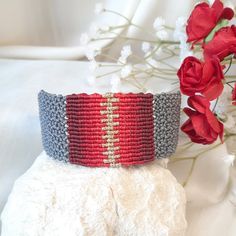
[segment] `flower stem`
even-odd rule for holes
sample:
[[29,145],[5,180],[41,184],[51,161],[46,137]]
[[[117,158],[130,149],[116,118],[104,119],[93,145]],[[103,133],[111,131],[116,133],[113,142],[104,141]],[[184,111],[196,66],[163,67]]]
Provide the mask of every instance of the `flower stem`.
[[231,57],[229,65],[227,69],[224,73],[224,75],[228,72],[231,67],[233,61],[233,57]]
[[95,77],[97,78],[101,78],[112,74],[116,73],[120,71],[120,69],[116,70],[100,75]]
[[186,179],[183,183],[183,185],[182,183],[183,187],[187,187],[186,186],[189,181],[190,177],[191,177],[195,166],[196,160],[196,158],[195,158],[191,160],[193,161],[192,162],[190,170]]
[[106,12],[111,13],[119,16],[124,19],[128,22],[131,23],[131,20],[125,16],[118,12],[112,10],[106,9],[103,10]]
[[219,99],[219,97],[217,97],[216,101],[212,110],[212,112],[214,112],[217,106]]

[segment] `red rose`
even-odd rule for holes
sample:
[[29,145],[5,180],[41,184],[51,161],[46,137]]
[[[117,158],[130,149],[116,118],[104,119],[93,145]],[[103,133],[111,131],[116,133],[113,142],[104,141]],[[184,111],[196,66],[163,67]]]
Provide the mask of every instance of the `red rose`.
[[233,53],[236,53],[236,28],[234,25],[230,27],[225,27],[221,28],[218,32],[217,31],[213,38],[210,42],[204,45],[204,57],[206,58],[210,58],[213,56],[217,56],[221,61],[227,56]]
[[236,105],[236,83],[235,83],[232,95],[232,104],[235,105]]
[[195,43],[207,37],[212,30],[217,24],[220,20],[224,19],[228,19],[228,20],[232,19],[232,18],[234,14],[233,10],[230,8],[224,8],[223,3],[219,0],[215,0],[215,1],[211,7],[206,3],[201,3],[197,5],[196,5],[189,18],[187,22],[186,33],[187,31],[188,38],[187,42],[191,42]]
[[184,112],[189,116],[189,119],[182,125],[181,130],[187,134],[190,138],[192,142],[204,144],[210,144],[217,140],[218,136],[220,137],[221,141],[223,141],[223,132],[224,128],[222,123],[218,121],[218,120],[211,111],[210,109],[210,105],[209,101],[205,98],[201,96],[197,95],[188,98],[188,104],[192,109],[188,108],[184,108]]
[[213,100],[217,98],[221,93],[224,87],[222,81],[224,77],[221,65],[219,59],[214,57],[203,62],[192,56],[188,56],[183,62],[177,74],[180,80],[180,88],[182,93],[186,95],[191,96],[195,95],[195,93],[200,93],[207,97],[209,100]]

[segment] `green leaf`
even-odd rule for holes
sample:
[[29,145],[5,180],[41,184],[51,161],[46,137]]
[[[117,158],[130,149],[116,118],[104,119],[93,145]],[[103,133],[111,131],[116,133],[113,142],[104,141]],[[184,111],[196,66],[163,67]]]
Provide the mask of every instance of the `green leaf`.
[[224,19],[220,21],[210,33],[205,39],[205,41],[206,43],[212,40],[216,32],[222,28],[226,26],[227,26],[228,22],[229,21]]

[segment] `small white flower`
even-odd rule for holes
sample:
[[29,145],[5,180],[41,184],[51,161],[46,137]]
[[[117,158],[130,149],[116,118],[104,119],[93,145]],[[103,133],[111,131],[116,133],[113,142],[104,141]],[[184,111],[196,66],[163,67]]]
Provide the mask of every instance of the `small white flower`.
[[233,166],[234,165],[235,157],[234,155],[229,155],[229,154],[224,158],[224,162],[229,166]]
[[91,46],[87,46],[85,49],[85,56],[86,56],[88,60],[93,61],[91,60],[95,60],[95,58],[99,53],[100,55],[100,50]]
[[180,42],[179,49],[180,47],[180,61],[182,62],[186,57],[194,55],[193,54],[193,53],[190,48],[191,47],[187,44],[186,40],[187,42],[187,37],[186,33],[182,33],[178,35],[178,39]]
[[187,38],[185,29],[186,27],[186,23],[187,19],[184,17],[178,17],[177,21],[176,19],[175,29],[173,35],[174,39],[177,41],[185,40],[186,42]]
[[94,9],[95,14],[99,15],[100,14],[105,10],[103,4],[101,3],[97,3],[95,6],[95,11]]
[[111,92],[118,92],[120,84],[121,84],[121,80],[119,76],[117,74],[113,74],[111,80],[110,79],[111,88]]
[[156,36],[161,40],[165,40],[168,39],[168,32],[167,31],[163,29],[164,30],[160,30],[156,32]]
[[126,64],[127,62],[127,58],[119,57],[117,61],[119,65],[120,64]]
[[129,45],[127,45],[123,47],[121,51],[121,57],[128,58],[132,53],[131,46]]
[[123,47],[121,51],[121,55],[118,60],[118,62],[123,63],[121,64],[125,64],[127,63],[127,59],[131,54],[132,56],[132,52],[131,47],[130,45],[127,45]]
[[179,58],[180,56],[180,61],[183,62],[183,61],[186,57],[194,55],[193,54],[193,52],[189,49],[189,45],[185,44],[187,45],[184,46],[180,44],[180,54]]
[[89,69],[92,73],[93,72],[98,68],[98,64],[95,60],[91,60],[89,64]]
[[142,50],[145,54],[146,53],[150,50],[151,46],[152,45],[148,42],[143,42],[142,45]]
[[128,77],[131,73],[132,71],[132,66],[130,65],[125,65],[121,70],[121,77],[124,78]]
[[154,29],[158,31],[161,30],[163,30],[164,29],[165,21],[162,17],[157,17],[154,22],[153,25]]
[[85,46],[89,43],[90,39],[90,38],[87,33],[83,33],[82,35],[81,33],[80,41],[81,45]]
[[88,84],[92,86],[96,85],[95,84],[96,78],[95,76],[88,76],[87,79]]
[[182,16],[180,17],[178,17],[176,21],[176,28],[180,28],[179,29],[181,28],[182,29],[186,26],[187,18]]

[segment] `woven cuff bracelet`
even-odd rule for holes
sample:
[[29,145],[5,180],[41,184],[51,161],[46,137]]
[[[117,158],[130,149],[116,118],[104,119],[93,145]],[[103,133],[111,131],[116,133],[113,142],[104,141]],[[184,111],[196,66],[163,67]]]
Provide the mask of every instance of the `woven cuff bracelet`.
[[125,166],[142,164],[154,160],[155,158],[162,158],[167,157],[174,153],[177,145],[178,137],[180,113],[180,93],[162,93],[157,95],[138,93],[139,94],[129,93],[125,94],[119,93],[108,93],[104,95],[96,94],[75,94],[66,96],[50,94],[42,90],[39,94],[39,108],[43,145],[45,150],[48,155],[56,159],[61,160],[75,164],[93,167],[103,166],[108,167]]

